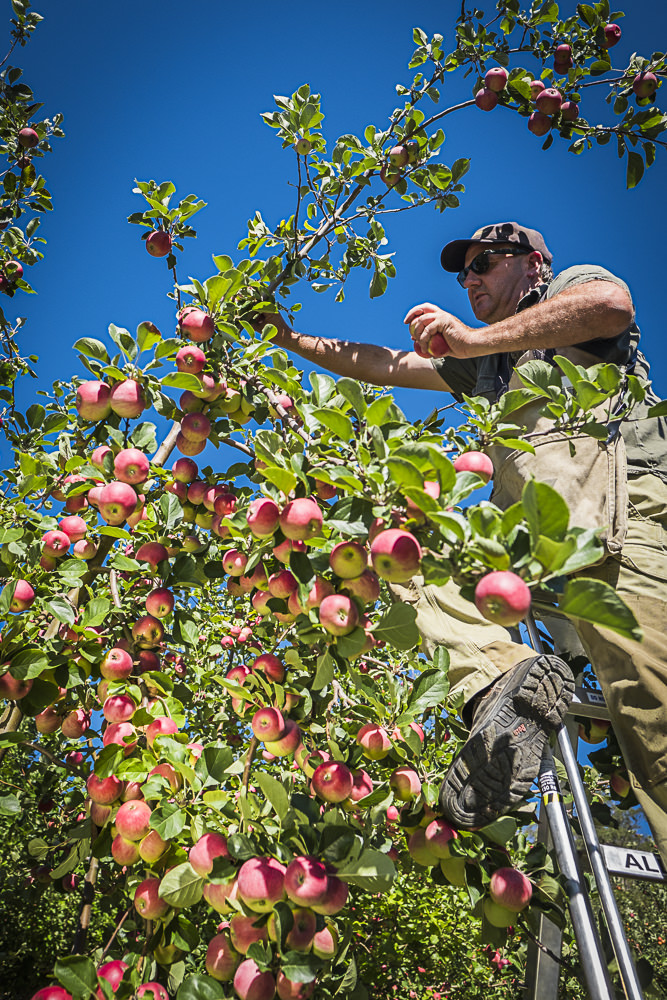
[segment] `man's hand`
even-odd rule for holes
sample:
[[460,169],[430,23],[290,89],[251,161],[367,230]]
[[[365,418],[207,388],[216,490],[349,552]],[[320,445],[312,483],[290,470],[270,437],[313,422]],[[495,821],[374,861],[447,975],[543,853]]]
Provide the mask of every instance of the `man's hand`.
[[415,344],[415,348],[420,355],[426,357],[440,357],[447,355],[462,359],[479,356],[488,352],[488,348],[480,340],[480,331],[464,324],[455,316],[430,303],[423,303],[411,308],[403,321],[410,326],[410,332]]

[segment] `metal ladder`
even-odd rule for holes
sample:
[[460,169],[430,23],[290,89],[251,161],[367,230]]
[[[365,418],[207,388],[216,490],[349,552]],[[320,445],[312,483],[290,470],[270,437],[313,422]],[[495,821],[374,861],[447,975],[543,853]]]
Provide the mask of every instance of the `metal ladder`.
[[[556,734],[558,750],[566,771],[589,862],[596,882],[603,912],[626,1000],[643,1000],[643,995],[612,888],[610,874],[667,882],[660,858],[652,853],[603,845],[599,842],[567,725],[563,722]],[[550,847],[554,846],[558,867],[562,875],[582,967],[591,1000],[615,1000],[616,992],[612,986],[586,884],[581,871],[571,828],[563,800],[551,751],[549,748],[543,760],[538,780],[541,799],[538,837]],[[560,968],[561,929],[541,912],[537,936],[542,947],[531,941],[528,950],[524,1000],[557,1000]],[[586,717],[608,719],[604,697],[598,692],[577,688],[570,711]],[[531,644],[537,653],[544,652],[541,639],[532,614],[525,622]]]

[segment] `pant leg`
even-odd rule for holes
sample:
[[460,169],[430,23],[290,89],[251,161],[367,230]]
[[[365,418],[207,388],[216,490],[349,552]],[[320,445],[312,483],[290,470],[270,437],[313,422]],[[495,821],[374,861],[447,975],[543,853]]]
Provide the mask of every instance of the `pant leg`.
[[667,485],[656,476],[646,475],[629,479],[630,506],[627,537],[620,557],[610,557],[600,566],[582,572],[581,576],[601,579],[610,584],[632,610],[643,630],[643,642],[623,638],[610,630],[576,620],[576,628],[593,666],[609,707],[610,717],[630,775],[631,784],[644,811],[663,859],[667,864]]
[[451,581],[442,586],[424,585],[422,578],[414,578],[405,585],[391,584],[391,590],[396,599],[414,606],[417,612],[416,625],[422,637],[422,649],[431,659],[438,645],[446,647],[450,656],[450,692],[452,696],[462,695],[464,704],[512,667],[535,653],[531,648],[514,639],[510,630],[489,621],[481,616],[473,603],[462,598],[458,587]]

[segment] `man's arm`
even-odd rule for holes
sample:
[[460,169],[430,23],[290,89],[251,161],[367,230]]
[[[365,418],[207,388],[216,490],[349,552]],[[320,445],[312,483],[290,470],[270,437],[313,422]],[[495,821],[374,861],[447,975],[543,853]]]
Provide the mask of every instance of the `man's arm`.
[[264,323],[275,323],[278,333],[273,342],[282,348],[294,352],[309,361],[335,374],[369,382],[374,385],[448,391],[448,387],[428,359],[419,357],[414,351],[399,351],[377,345],[306,335],[291,329],[279,315],[264,315]]
[[625,331],[633,321],[633,309],[630,297],[624,288],[611,281],[591,280],[566,289],[553,297],[498,322],[479,328],[468,327],[454,316],[429,303],[413,307],[406,316],[405,322],[410,324],[414,337],[425,347],[433,333],[440,332],[449,345],[451,356],[463,359],[504,352],[565,347],[596,339],[612,339]]

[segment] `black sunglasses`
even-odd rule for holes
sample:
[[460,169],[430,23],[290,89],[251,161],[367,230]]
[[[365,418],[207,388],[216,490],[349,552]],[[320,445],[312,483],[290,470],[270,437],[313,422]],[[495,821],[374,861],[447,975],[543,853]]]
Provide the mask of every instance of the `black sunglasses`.
[[489,256],[494,255],[524,255],[532,252],[532,248],[526,247],[514,247],[516,248],[492,249],[488,249],[477,254],[468,266],[463,268],[458,272],[457,279],[460,285],[463,286],[468,275],[471,271],[475,274],[484,274],[489,270],[490,264]]

